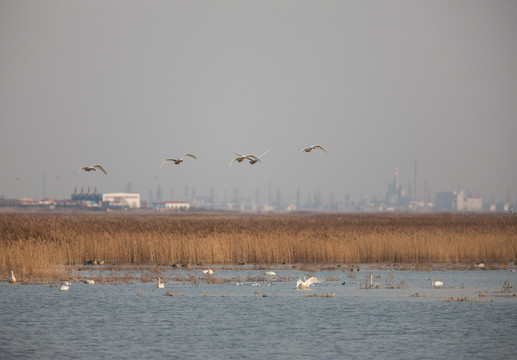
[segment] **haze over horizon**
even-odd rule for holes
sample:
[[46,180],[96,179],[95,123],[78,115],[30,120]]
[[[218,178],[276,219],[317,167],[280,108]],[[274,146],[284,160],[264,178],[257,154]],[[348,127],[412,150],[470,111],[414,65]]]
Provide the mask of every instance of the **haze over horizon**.
[[[173,189],[175,199],[183,199],[186,186],[207,197],[213,187],[216,199],[231,198],[237,188],[241,197],[255,200],[257,190],[262,203],[280,190],[283,203],[294,203],[299,189],[301,201],[316,193],[342,201],[348,193],[353,200],[369,192],[371,198],[383,199],[398,165],[400,178],[413,188],[415,159],[418,163],[418,198],[423,200],[426,181],[432,193],[462,189],[495,201],[517,200],[517,174],[515,142],[517,131],[517,1],[392,1],[388,2],[332,1],[156,1],[85,1],[0,1],[0,196],[15,198],[23,196],[68,198],[75,188],[96,188],[101,192],[122,192],[128,184],[145,199],[160,184],[164,200]],[[261,164],[245,163],[228,166],[235,152],[260,155],[270,147]],[[160,164],[167,157],[181,157],[186,153],[194,153],[199,159],[187,158],[181,165]],[[109,174],[76,172],[81,166],[100,163]],[[330,153],[316,150],[299,156],[301,148],[315,144],[322,144]]]

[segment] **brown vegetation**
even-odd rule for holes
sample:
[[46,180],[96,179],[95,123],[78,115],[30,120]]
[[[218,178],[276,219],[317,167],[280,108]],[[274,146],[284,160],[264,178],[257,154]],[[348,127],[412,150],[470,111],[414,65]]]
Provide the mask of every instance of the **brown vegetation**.
[[25,278],[66,276],[63,265],[85,264],[93,259],[101,259],[108,264],[145,264],[150,265],[193,264],[236,264],[247,263],[270,264],[280,263],[297,264],[385,263],[428,264],[433,263],[456,264],[474,264],[480,261],[489,264],[515,262],[517,257],[517,218],[503,215],[398,214],[280,215],[130,215],[0,214],[0,271],[7,275],[13,268],[16,275]]

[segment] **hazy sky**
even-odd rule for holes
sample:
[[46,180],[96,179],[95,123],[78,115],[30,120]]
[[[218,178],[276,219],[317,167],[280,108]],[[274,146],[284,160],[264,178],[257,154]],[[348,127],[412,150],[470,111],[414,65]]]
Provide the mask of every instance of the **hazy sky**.
[[[236,187],[241,197],[255,200],[257,189],[262,202],[267,201],[269,189],[281,192],[283,203],[293,202],[299,188],[302,201],[319,191],[324,199],[343,200],[348,193],[352,200],[369,190],[371,195],[383,200],[396,165],[401,178],[413,184],[414,162],[418,160],[418,198],[422,199],[425,180],[432,193],[459,189],[476,192],[489,199],[504,200],[508,192],[517,200],[517,1],[138,1],[0,1],[0,195],[10,198],[25,196],[42,197],[45,182],[46,196],[68,198],[75,188],[97,187],[100,192],[123,191],[127,182],[145,198],[160,183],[165,200],[173,188],[175,200],[183,200],[186,185],[198,195],[209,195],[212,186],[217,199],[232,198]],[[260,154],[271,147],[261,164],[229,164],[234,152]],[[187,158],[183,164],[158,167],[164,158],[182,156],[189,151],[200,159]],[[76,173],[79,166],[101,163],[109,173]],[[316,151],[299,157],[301,148],[320,143],[330,152]]]

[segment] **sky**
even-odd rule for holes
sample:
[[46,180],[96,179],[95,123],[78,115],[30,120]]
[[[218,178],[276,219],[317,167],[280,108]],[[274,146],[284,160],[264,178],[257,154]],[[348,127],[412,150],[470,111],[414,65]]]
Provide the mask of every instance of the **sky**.
[[[344,200],[348,193],[352,201],[366,194],[382,201],[398,165],[400,178],[414,186],[415,160],[417,164],[417,197],[423,199],[425,182],[434,199],[436,192],[462,190],[496,201],[517,200],[517,168],[516,164],[517,110],[517,1],[212,1],[68,1],[0,0],[0,196],[13,199],[23,196],[69,198],[74,189],[96,187],[99,192],[120,192],[130,187],[145,199],[160,185],[163,199],[184,200],[186,187],[197,196],[208,196],[212,188],[217,201],[230,200],[237,190],[239,197],[266,202],[280,193],[282,203],[294,203],[298,190],[302,202],[318,193],[324,199]],[[229,164],[235,153],[259,155],[270,149],[259,164]],[[101,163],[109,174],[76,172],[82,166]],[[180,157],[187,153],[194,153],[199,159],[186,158],[182,165],[162,164],[163,159]],[[301,148],[319,143],[328,150],[301,154]]]

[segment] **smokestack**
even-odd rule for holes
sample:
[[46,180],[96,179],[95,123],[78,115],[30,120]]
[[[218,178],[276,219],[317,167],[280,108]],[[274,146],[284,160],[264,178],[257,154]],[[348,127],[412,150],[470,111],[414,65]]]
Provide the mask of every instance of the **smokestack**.
[[419,161],[415,160],[414,171],[414,197],[415,203],[416,203],[418,199],[417,194],[417,162]]

